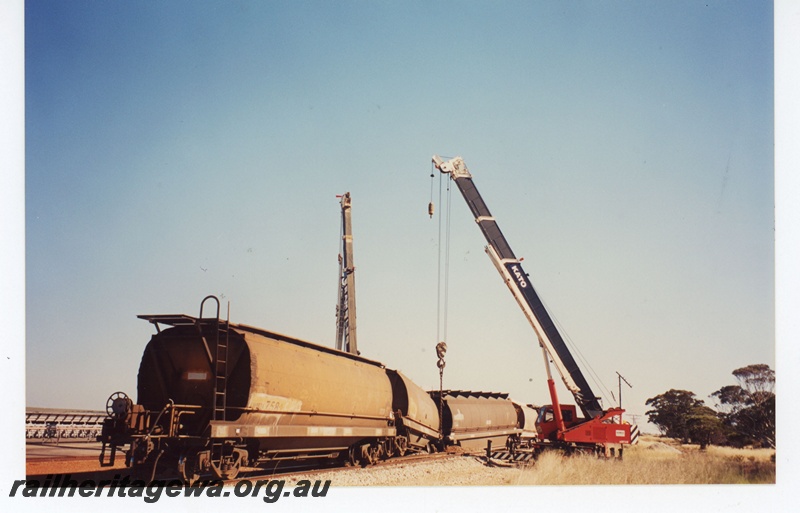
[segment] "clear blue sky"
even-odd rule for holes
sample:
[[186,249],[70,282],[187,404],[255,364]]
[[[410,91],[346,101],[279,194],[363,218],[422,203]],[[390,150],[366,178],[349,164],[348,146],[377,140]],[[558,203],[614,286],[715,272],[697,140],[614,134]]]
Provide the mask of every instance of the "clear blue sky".
[[[360,351],[401,371],[425,387],[439,386],[435,359],[438,222],[428,219],[430,155],[464,156],[487,203],[548,306],[604,385],[617,393],[616,370],[635,386],[622,392],[629,412],[644,415],[646,399],[672,388],[688,389],[711,404],[708,394],[732,382],[731,370],[754,362],[775,366],[773,170],[773,12],[769,2],[236,2],[33,2],[26,5],[26,280],[27,288],[26,402],[29,406],[99,408],[116,389],[135,395],[138,361],[153,329],[137,313],[197,313],[200,299],[213,293],[231,302],[232,320],[333,346],[340,208],[335,194],[352,192]],[[509,392],[525,402],[547,402],[543,364],[533,333],[483,251],[484,240],[456,192],[451,207],[450,303],[445,387]]]

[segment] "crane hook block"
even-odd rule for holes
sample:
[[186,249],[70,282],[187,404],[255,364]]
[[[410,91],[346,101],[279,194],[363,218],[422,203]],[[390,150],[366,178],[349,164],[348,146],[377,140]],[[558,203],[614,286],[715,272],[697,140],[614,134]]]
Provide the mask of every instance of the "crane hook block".
[[434,213],[434,203],[432,202],[430,202],[428,206],[428,212],[431,219]]

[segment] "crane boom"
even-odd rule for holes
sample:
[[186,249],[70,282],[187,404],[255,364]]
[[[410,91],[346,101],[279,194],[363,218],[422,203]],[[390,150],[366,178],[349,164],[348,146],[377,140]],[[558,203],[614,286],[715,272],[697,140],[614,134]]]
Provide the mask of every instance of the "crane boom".
[[486,251],[495,266],[534,329],[541,345],[552,360],[562,379],[586,417],[590,419],[603,414],[603,409],[565,343],[562,337],[530,281],[519,260],[515,255],[474,184],[469,170],[460,156],[444,162],[439,156],[433,156],[433,162],[437,169],[446,174],[455,182],[467,203],[488,244]]

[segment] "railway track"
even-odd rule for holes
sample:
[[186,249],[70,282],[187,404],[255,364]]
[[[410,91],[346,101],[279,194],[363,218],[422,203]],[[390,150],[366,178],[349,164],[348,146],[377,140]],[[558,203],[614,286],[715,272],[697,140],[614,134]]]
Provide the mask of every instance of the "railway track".
[[328,479],[341,472],[378,470],[395,467],[401,465],[417,464],[435,461],[444,461],[466,456],[474,456],[470,454],[438,453],[426,454],[415,454],[383,460],[371,465],[364,467],[348,465],[338,465],[321,468],[317,466],[309,466],[305,469],[301,468],[284,469],[283,471],[266,471],[259,469],[252,471],[243,470],[237,478],[224,481],[225,485],[235,486],[239,481],[259,479],[279,479],[296,482],[302,479]]
[[[459,454],[445,453],[424,453],[403,456],[380,461],[367,467],[354,466],[345,464],[338,460],[323,464],[319,462],[297,461],[280,461],[269,467],[257,467],[243,468],[236,479],[224,481],[225,485],[235,485],[238,481],[260,479],[279,479],[290,480],[301,475],[305,478],[333,475],[338,472],[350,470],[389,468],[393,466],[444,460],[460,456]],[[28,459],[26,473],[29,478],[43,477],[47,475],[69,474],[76,479],[110,479],[115,476],[122,477],[130,475],[130,469],[124,466],[121,459],[115,468],[99,468],[96,455],[89,456],[61,455],[52,457],[41,457],[34,459]],[[165,480],[160,475],[157,479]],[[211,479],[209,476],[202,479]]]

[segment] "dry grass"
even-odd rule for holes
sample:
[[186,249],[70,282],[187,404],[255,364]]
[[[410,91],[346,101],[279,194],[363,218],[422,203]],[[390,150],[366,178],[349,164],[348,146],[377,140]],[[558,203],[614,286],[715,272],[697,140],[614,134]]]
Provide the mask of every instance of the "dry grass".
[[710,446],[707,451],[710,454],[719,457],[730,458],[737,461],[744,461],[742,460],[762,462],[770,461],[775,452],[773,449],[738,449],[727,447]]
[[542,454],[534,465],[523,470],[518,476],[516,484],[525,485],[563,485],[650,484],[724,484],[775,483],[775,464],[770,458],[775,451],[713,447],[701,452],[697,446],[681,446],[673,441],[653,438],[642,440],[639,445],[626,449],[623,461],[609,461],[586,455],[567,457],[556,451]]

